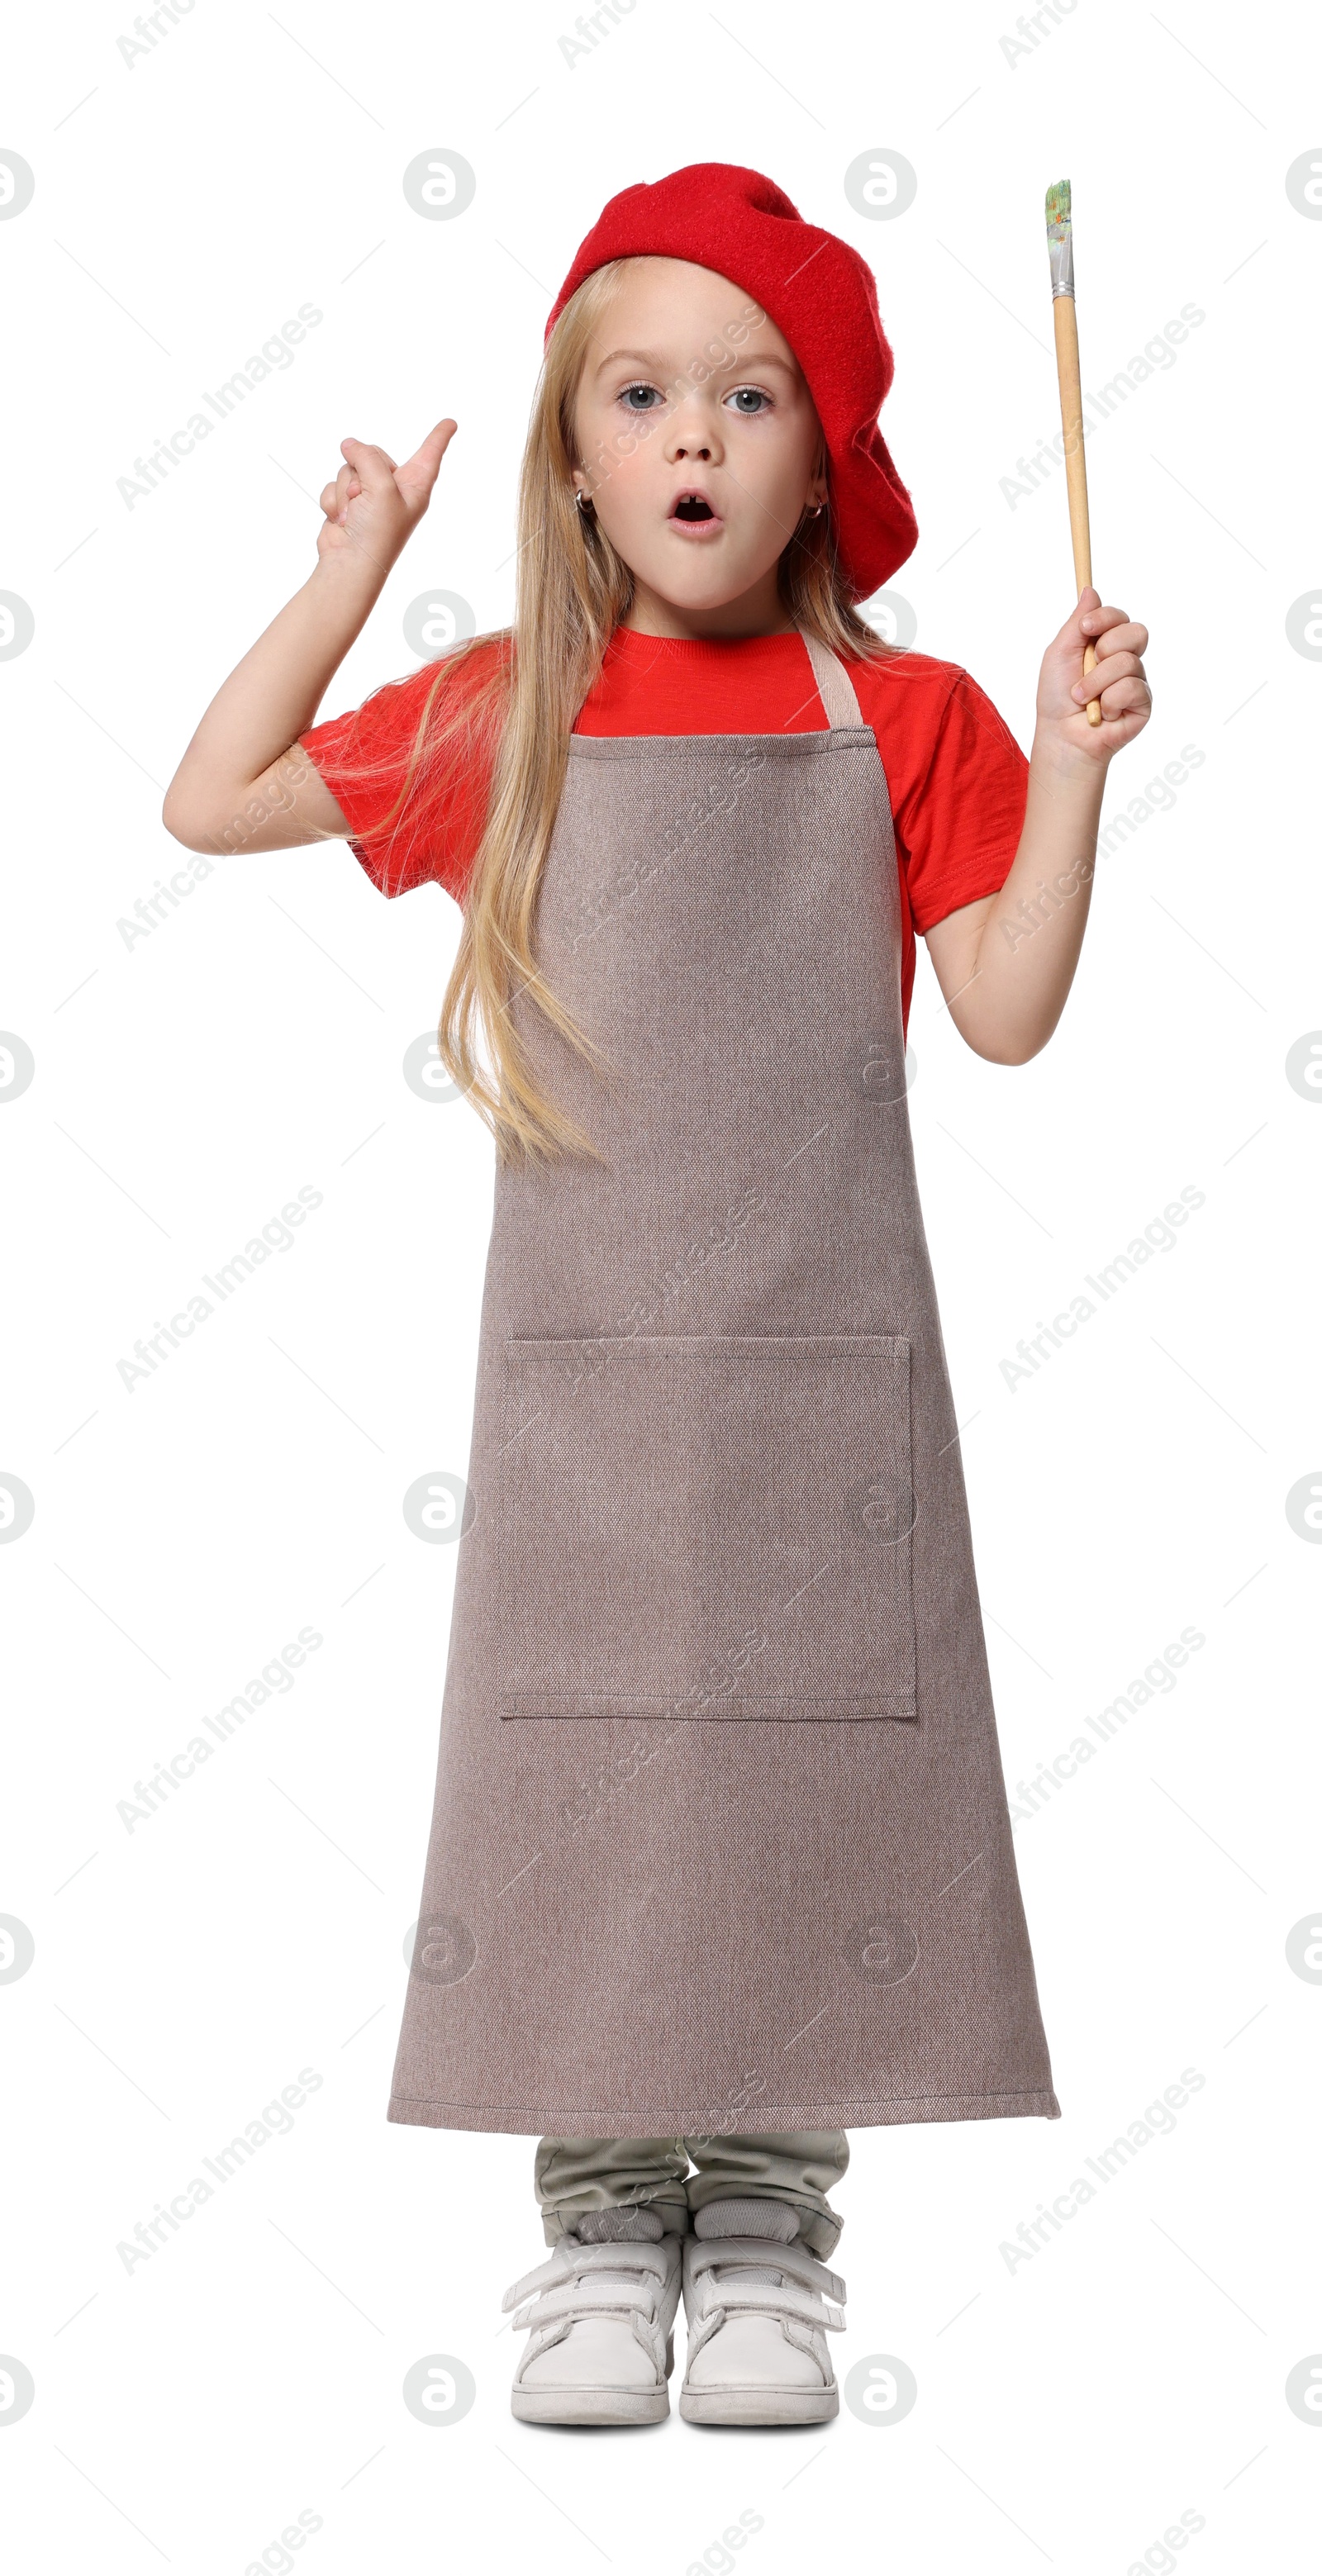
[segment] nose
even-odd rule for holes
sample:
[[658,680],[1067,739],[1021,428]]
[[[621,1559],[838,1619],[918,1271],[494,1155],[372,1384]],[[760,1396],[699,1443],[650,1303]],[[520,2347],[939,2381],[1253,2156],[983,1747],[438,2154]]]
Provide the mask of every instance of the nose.
[[672,421],[667,443],[667,457],[674,465],[683,462],[714,464],[721,462],[724,453],[718,425],[710,406],[695,389],[678,407]]

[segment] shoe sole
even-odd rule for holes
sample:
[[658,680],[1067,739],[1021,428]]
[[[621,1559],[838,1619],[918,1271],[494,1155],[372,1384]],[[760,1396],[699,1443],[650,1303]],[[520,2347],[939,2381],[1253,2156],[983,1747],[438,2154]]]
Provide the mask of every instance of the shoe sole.
[[598,2389],[526,2390],[515,2388],[511,2396],[512,2413],[517,2419],[528,2422],[576,2426],[623,2426],[651,2424],[662,2421],[669,2415],[669,2388],[649,2390]]
[[839,2392],[836,2386],[816,2390],[794,2386],[775,2388],[733,2387],[681,2392],[678,2412],[688,2423],[712,2425],[779,2426],[825,2422],[839,2415]]

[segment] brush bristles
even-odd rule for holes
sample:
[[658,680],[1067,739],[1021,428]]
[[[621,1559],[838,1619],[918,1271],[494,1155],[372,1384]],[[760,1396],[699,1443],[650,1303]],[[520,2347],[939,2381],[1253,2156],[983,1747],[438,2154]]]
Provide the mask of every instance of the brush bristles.
[[1051,185],[1046,194],[1046,220],[1053,297],[1074,294],[1071,199],[1071,183],[1067,180]]
[[1067,238],[1071,230],[1071,188],[1069,180],[1051,185],[1046,194],[1046,220],[1049,239],[1055,241]]

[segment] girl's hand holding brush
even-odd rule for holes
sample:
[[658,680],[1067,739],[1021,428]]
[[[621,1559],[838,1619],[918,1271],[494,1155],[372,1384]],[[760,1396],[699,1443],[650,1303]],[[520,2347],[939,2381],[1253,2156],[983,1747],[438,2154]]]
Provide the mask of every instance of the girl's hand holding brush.
[[[1051,761],[1058,755],[1104,768],[1112,756],[1136,738],[1148,721],[1153,704],[1141,657],[1150,641],[1147,628],[1116,607],[1103,605],[1096,590],[1089,587],[1043,657],[1036,701],[1037,731],[1033,755]],[[1086,680],[1079,677],[1086,646],[1094,647],[1095,664]],[[1088,702],[1100,703],[1101,723],[1090,723],[1086,711]]]
[[[1025,1063],[1047,1043],[1068,995],[1080,951],[1095,873],[1097,833],[1108,764],[1148,723],[1152,702],[1141,659],[1149,631],[1089,587],[1045,653],[1040,672],[1024,825],[1014,862],[999,893],[962,907],[927,932],[927,943],[951,1017],[968,1043],[990,1062]],[[1096,664],[1083,676],[1085,649],[1092,646]],[[1095,724],[1086,713],[1090,703],[1101,710]]]

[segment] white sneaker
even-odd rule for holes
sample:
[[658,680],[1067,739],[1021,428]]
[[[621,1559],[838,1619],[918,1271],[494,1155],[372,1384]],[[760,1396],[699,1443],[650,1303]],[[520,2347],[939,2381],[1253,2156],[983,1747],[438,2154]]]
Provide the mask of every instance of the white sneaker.
[[[563,2237],[548,2260],[515,2283],[502,2300],[515,2329],[530,2328],[529,2341],[515,2375],[511,2398],[512,2414],[524,2421],[569,2425],[637,2425],[662,2421],[669,2413],[668,2379],[673,2363],[673,2324],[680,2292],[682,2239],[665,2234],[654,2212],[594,2212],[578,2223],[595,2241],[584,2242],[580,2233]],[[630,2227],[627,2237],[602,2237],[601,2231],[625,2219]]]
[[688,2364],[680,2398],[680,2416],[697,2424],[787,2425],[828,2421],[839,2412],[839,2396],[825,2341],[827,2331],[843,2331],[844,2283],[802,2247],[789,2241],[797,2232],[797,2216],[790,2203],[761,2198],[708,2203],[697,2215],[694,2234],[684,2240],[683,2289],[689,2327]]

